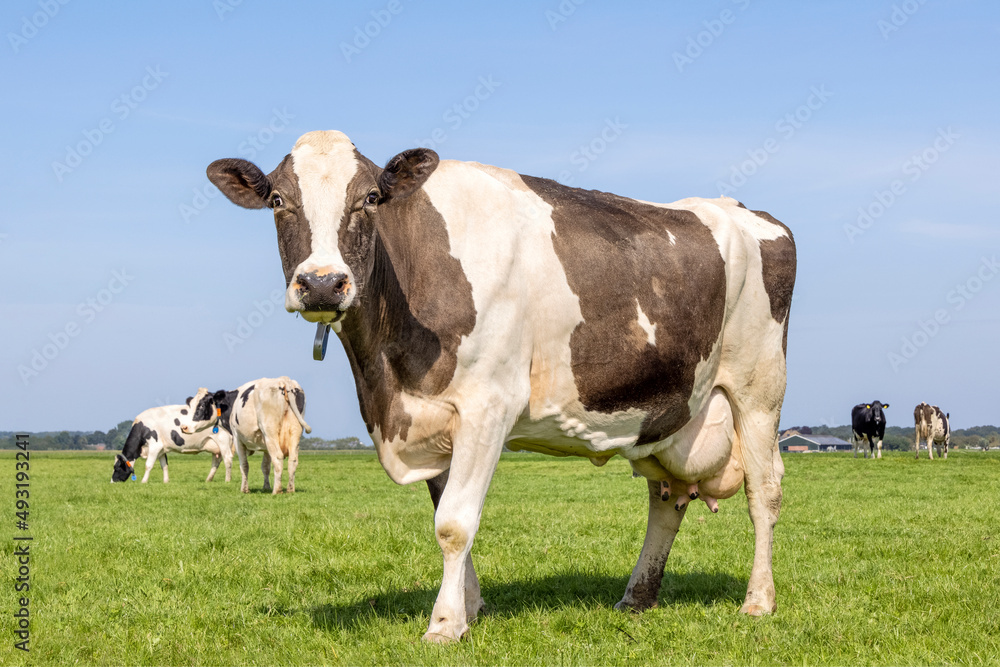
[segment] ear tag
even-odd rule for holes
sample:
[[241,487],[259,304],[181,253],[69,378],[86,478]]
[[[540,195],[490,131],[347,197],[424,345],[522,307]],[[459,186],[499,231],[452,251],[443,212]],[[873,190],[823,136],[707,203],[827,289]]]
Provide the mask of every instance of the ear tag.
[[219,432],[219,428],[217,425],[213,427],[213,434],[217,434]]
[[135,474],[133,473],[131,476],[131,480],[134,481],[137,479]]
[[330,325],[322,322],[317,325],[316,334],[313,345],[313,359],[321,362],[325,357],[329,334]]

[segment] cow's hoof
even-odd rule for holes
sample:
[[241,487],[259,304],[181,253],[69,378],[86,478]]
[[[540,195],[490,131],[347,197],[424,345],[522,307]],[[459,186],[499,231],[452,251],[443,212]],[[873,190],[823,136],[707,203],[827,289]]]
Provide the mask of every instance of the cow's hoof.
[[773,608],[769,609],[762,605],[754,604],[744,604],[739,611],[741,613],[756,617],[760,617],[771,613],[775,610]]
[[467,605],[466,612],[466,619],[467,623],[470,623],[477,619],[480,614],[487,614],[483,600],[479,598],[478,602],[471,605]]
[[645,605],[634,601],[627,601],[623,599],[614,605],[614,609],[621,612],[638,614],[643,612],[648,609],[657,607],[657,603],[653,603],[649,605]]

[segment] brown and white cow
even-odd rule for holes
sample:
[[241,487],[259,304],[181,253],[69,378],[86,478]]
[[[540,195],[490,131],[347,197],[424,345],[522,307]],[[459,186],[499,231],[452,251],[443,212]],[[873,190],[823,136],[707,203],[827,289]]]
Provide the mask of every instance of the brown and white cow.
[[776,439],[786,380],[785,347],[796,260],[791,232],[767,213],[750,211],[733,199],[686,199],[670,204],[647,203],[597,191],[587,191],[477,163],[440,160],[431,149],[409,149],[392,158],[383,170],[358,152],[346,135],[335,131],[307,133],[269,176],[248,161],[224,158],[208,166],[208,177],[231,201],[246,208],[273,208],[286,284],[286,308],[312,322],[331,324],[342,342],[354,374],[362,414],[386,472],[398,484],[427,481],[435,507],[435,533],[443,554],[445,573],[424,639],[443,642],[460,638],[483,605],[470,553],[488,488],[505,442],[513,449],[587,458],[599,466],[619,454],[648,480],[649,524],[640,556],[618,608],[640,610],[656,605],[666,559],[690,498],[727,498],[745,484],[755,535],[755,553],[743,612],[759,616],[777,609],[772,571],[773,530],[781,507],[783,467]]
[[[305,406],[305,395],[299,383],[286,376],[278,378],[261,378],[244,384],[236,390],[231,420],[234,444],[239,460],[242,478],[241,489],[243,493],[249,493],[248,476],[249,471],[248,452],[262,451],[261,469],[264,477],[263,490],[279,494],[282,490],[281,480],[284,460],[288,462],[288,493],[295,493],[294,478],[298,463],[298,450],[303,428],[307,434],[312,430],[303,417]],[[272,463],[274,468],[274,490],[269,480]]]
[[916,406],[914,411],[915,429],[915,457],[919,460],[920,444],[922,440],[926,443],[929,459],[933,460],[934,455],[933,449],[936,448],[939,457],[946,459],[950,445],[950,413],[946,414],[937,406],[931,406],[924,401]]

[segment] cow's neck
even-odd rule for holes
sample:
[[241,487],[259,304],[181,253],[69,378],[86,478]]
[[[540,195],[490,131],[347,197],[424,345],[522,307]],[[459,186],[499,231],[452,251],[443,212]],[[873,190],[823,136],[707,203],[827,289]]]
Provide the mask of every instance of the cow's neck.
[[383,214],[373,243],[371,268],[361,287],[359,304],[344,319],[340,335],[352,367],[363,417],[370,432],[377,426],[384,437],[404,436],[411,416],[403,411],[401,395],[432,396],[440,394],[452,379],[456,365],[455,353],[462,337],[470,333],[476,320],[470,285],[457,259],[451,256],[447,233],[443,220],[421,191]]

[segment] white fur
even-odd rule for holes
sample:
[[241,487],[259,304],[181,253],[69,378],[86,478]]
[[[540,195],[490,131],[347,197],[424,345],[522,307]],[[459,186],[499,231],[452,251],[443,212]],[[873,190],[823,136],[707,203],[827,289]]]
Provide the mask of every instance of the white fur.
[[[342,133],[335,131],[314,131],[301,136],[292,151],[293,169],[298,179],[302,198],[303,211],[310,224],[312,252],[297,268],[291,284],[300,273],[346,273],[350,286],[342,306],[345,310],[354,299],[356,282],[352,271],[342,256],[339,247],[339,232],[346,206],[346,189],[358,169],[353,143]],[[301,309],[297,291],[291,285],[286,293],[286,310],[293,311]],[[318,321],[330,317],[303,312],[303,317],[309,321]]]

